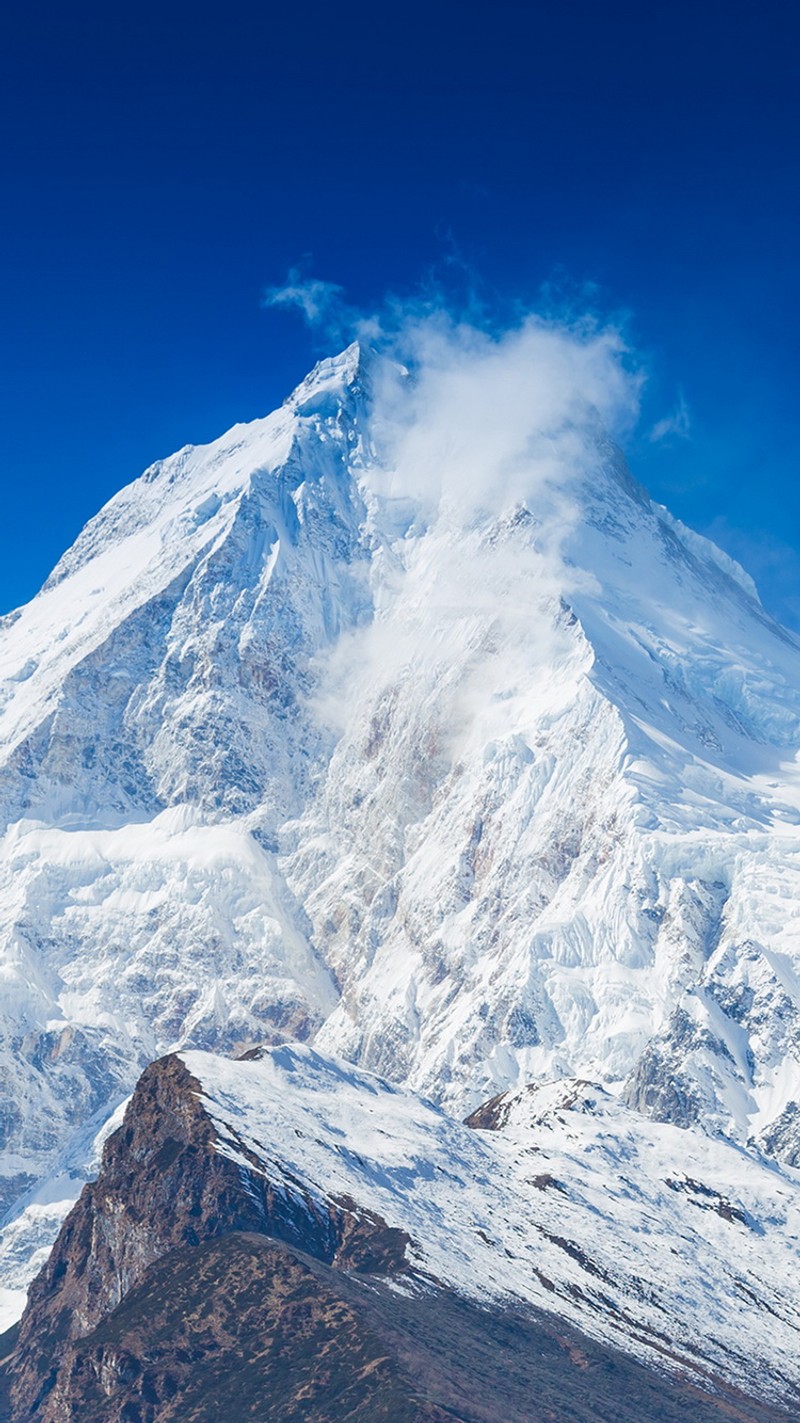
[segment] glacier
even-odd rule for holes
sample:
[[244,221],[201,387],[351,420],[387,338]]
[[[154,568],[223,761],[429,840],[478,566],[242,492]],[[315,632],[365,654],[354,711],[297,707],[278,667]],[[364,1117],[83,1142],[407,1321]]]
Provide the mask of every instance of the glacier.
[[357,344],[318,365],[276,413],[157,463],[93,518],[35,598],[0,624],[0,942],[2,946],[2,1289],[18,1314],[25,1283],[97,1158],[96,1143],[148,1061],[175,1049],[237,1054],[263,1043],[304,1039],[464,1116],[494,1094],[566,1078],[593,1081],[644,1135],[665,1123],[693,1153],[708,1139],[791,1176],[800,1166],[800,644],[765,612],[745,572],[647,497],[605,429],[588,376],[581,400],[555,410],[477,371],[433,433],[419,378]]

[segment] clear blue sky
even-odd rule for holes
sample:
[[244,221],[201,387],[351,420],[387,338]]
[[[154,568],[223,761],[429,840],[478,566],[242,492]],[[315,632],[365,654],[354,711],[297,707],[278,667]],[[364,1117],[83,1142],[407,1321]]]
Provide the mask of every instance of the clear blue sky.
[[[455,252],[497,298],[535,303],[543,283],[588,290],[601,310],[624,313],[651,375],[641,436],[628,451],[634,468],[658,498],[748,563],[773,611],[800,627],[800,402],[798,398],[800,7],[792,0],[651,3],[427,0],[427,4],[240,4],[26,5],[11,2],[0,28],[3,196],[0,612],[30,597],[89,515],[154,458],[273,408],[317,354],[310,335],[291,314],[260,309],[260,293],[305,257],[309,273],[344,285],[352,302],[370,307],[389,289],[411,294],[432,268],[456,281]],[[682,395],[690,414],[690,436],[648,441],[645,431],[676,408]]]

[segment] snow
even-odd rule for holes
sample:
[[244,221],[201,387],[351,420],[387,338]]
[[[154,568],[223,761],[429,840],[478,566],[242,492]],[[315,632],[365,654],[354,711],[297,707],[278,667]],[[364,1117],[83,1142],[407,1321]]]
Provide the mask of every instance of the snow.
[[251,1170],[254,1158],[269,1181],[297,1198],[304,1192],[319,1204],[348,1198],[411,1235],[410,1258],[416,1272],[487,1303],[504,1299],[556,1311],[590,1333],[663,1364],[673,1353],[687,1370],[715,1366],[729,1380],[770,1393],[800,1379],[800,1288],[797,1271],[800,1225],[800,1173],[762,1162],[725,1143],[645,1119],[626,1109],[596,1085],[566,1081],[510,1096],[502,1106],[500,1131],[471,1131],[426,1102],[346,1063],[295,1044],[266,1050],[259,1061],[235,1062],[195,1051],[181,1057],[200,1084],[203,1104],[218,1132],[217,1150]]
[[76,1136],[56,1162],[49,1177],[28,1193],[0,1231],[0,1334],[20,1318],[26,1303],[28,1285],[46,1261],[56,1236],[79,1194],[86,1179],[93,1179],[99,1170],[103,1146],[109,1135],[121,1125],[128,1098],[123,1098],[109,1114],[107,1104]]
[[0,645],[0,677],[6,682],[1,732],[3,746],[12,749],[20,736],[29,733],[37,718],[51,708],[62,682],[77,662],[96,650],[114,627],[166,589],[187,566],[210,556],[228,531],[255,468],[275,469],[287,458],[292,430],[286,414],[280,413],[247,426],[238,426],[210,446],[185,449],[144,475],[134,486],[120,492],[85,530],[40,592],[6,628]]
[[[0,973],[7,1122],[2,1201],[16,1239],[2,1288],[30,1277],[23,1254],[44,1250],[61,1217],[31,1214],[33,1192],[67,1203],[91,1168],[88,1142],[152,1057],[177,1047],[235,1053],[258,1042],[302,1037],[437,1102],[456,1117],[507,1087],[584,1077],[654,1119],[652,1145],[638,1114],[635,1152],[645,1157],[679,1128],[682,1151],[749,1153],[758,1174],[761,1151],[800,1165],[800,646],[761,607],[746,574],[649,500],[596,428],[522,411],[517,384],[495,371],[487,397],[463,423],[419,400],[406,439],[388,440],[379,361],[353,347],[318,366],[278,412],[154,465],[92,520],[36,598],[0,626]],[[660,1189],[646,1209],[682,1209],[678,1191]],[[63,1153],[73,1153],[69,1190],[61,1186]]]

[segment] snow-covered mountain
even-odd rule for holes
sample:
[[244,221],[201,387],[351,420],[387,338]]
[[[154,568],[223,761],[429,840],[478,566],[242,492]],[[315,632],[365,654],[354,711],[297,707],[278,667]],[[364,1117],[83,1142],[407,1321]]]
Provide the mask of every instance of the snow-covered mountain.
[[19,1285],[26,1251],[43,1249],[78,1189],[92,1143],[150,1059],[177,1048],[238,1052],[260,1042],[302,1037],[464,1114],[495,1093],[533,1081],[586,1078],[643,1116],[684,1128],[687,1154],[706,1149],[697,1132],[800,1167],[800,645],[766,615],[745,573],[647,498],[602,428],[589,378],[566,401],[532,396],[530,406],[490,368],[409,376],[355,346],[318,366],[277,413],[157,464],[100,511],[30,605],[5,618],[0,636],[0,928],[3,956],[4,1203],[9,1210],[4,1285]]

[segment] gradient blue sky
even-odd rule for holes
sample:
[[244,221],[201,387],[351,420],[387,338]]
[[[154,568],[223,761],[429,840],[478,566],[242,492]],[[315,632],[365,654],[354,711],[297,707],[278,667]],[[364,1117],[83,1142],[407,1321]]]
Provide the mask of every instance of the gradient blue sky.
[[[57,5],[7,6],[0,33],[3,198],[0,612],[30,597],[90,514],[153,459],[271,409],[308,368],[320,343],[290,312],[262,310],[260,295],[301,261],[308,273],[343,285],[351,302],[370,309],[389,290],[410,296],[433,276],[453,293],[476,283],[490,307],[568,300],[623,318],[650,374],[641,431],[628,450],[633,469],[663,502],[747,563],[773,612],[800,628],[800,546],[798,348],[800,7],[795,3],[539,3],[315,4],[293,10],[268,4]],[[678,431],[654,442],[647,432],[677,414]]]

